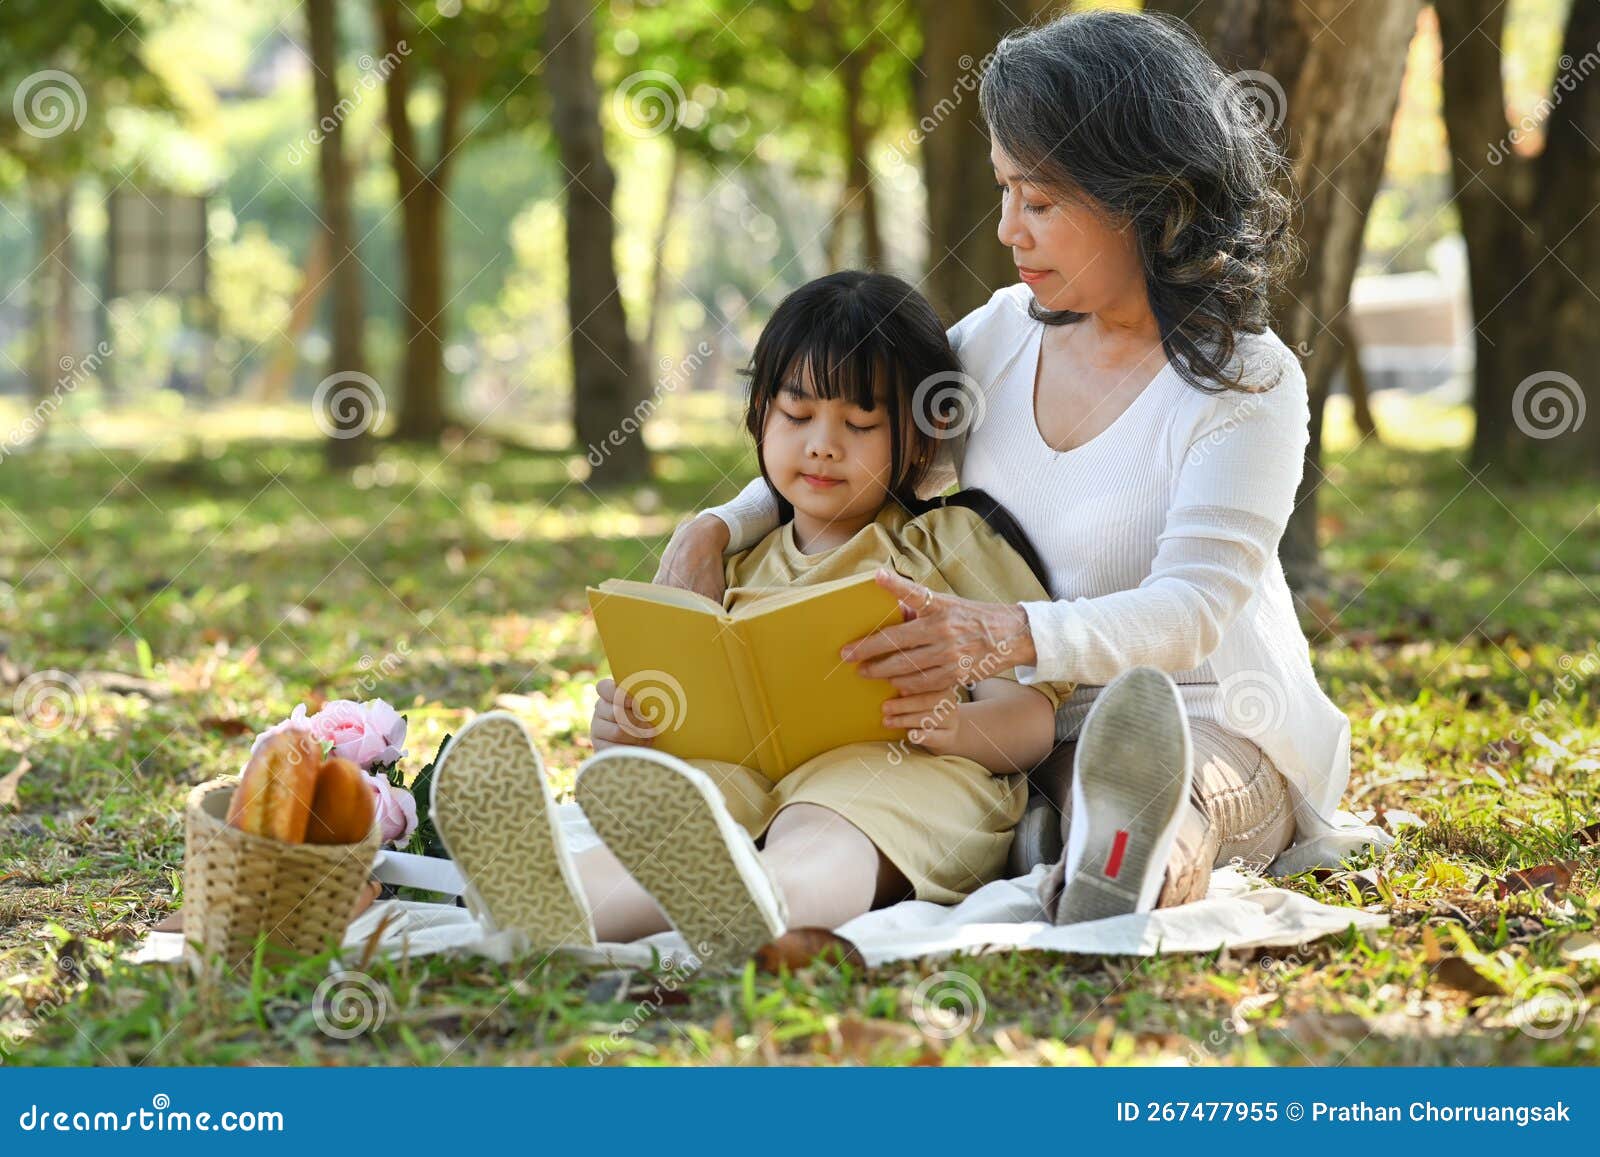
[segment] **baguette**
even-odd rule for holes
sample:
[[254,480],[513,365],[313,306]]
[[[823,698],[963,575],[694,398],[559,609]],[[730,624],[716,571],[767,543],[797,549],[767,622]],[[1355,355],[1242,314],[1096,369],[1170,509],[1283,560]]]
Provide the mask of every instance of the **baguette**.
[[320,744],[308,731],[291,728],[271,736],[250,757],[230,803],[227,823],[244,831],[290,843],[304,843],[322,761]]
[[323,763],[318,774],[305,841],[312,844],[357,844],[366,837],[376,819],[376,805],[372,783],[356,764],[347,759],[334,756]]

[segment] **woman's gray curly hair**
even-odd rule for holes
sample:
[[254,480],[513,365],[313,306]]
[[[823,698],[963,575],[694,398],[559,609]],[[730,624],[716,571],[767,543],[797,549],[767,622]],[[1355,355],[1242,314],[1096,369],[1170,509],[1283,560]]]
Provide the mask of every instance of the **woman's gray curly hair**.
[[[1189,384],[1204,390],[1257,388],[1236,356],[1237,334],[1259,334],[1268,327],[1270,294],[1297,258],[1285,159],[1272,134],[1186,25],[1162,16],[1094,10],[1066,15],[1045,25],[1007,35],[992,54],[980,85],[980,105],[987,127],[1000,147],[1040,189],[1084,195],[1114,218],[1133,224],[1149,298],[1168,359]],[[1034,318],[1053,324],[1074,323],[1085,316],[1071,311],[1047,311],[1030,302]]]

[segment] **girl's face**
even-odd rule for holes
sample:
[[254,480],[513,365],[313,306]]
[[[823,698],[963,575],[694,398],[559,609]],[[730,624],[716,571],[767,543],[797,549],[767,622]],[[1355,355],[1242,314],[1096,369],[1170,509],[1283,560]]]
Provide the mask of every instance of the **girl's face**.
[[808,370],[793,375],[769,403],[761,445],[762,462],[773,484],[796,511],[820,527],[842,523],[860,527],[873,520],[886,502],[892,477],[892,442],[888,410],[880,387],[873,410],[864,410],[845,399],[824,400],[815,397]]
[[1144,294],[1143,275],[1133,230],[1107,217],[1104,210],[1082,199],[1046,189],[1030,181],[996,143],[991,147],[991,160],[1001,201],[1001,216],[997,232],[1000,242],[1010,247],[1020,278],[1028,284],[1040,306],[1050,311],[1069,310],[1081,313],[1101,313],[1124,302],[1130,293]]

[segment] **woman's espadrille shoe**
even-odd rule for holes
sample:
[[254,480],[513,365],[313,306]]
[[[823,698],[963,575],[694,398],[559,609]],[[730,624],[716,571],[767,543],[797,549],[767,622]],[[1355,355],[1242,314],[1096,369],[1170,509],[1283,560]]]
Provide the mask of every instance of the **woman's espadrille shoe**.
[[637,882],[657,901],[702,966],[717,969],[741,967],[755,950],[785,932],[787,917],[786,903],[747,832],[732,818],[715,783],[702,771],[670,754],[636,746],[617,746],[591,756],[578,770],[575,796],[592,826]]
[[1057,926],[1151,910],[1158,898],[1192,782],[1191,742],[1186,713],[1177,687],[1164,672],[1144,666],[1124,673],[1105,687],[1092,705],[1077,742],[1071,788],[1071,817],[1065,845],[1065,885],[1054,916]]
[[476,718],[450,741],[434,772],[431,812],[439,836],[464,877],[467,906],[488,929],[522,933],[530,950],[547,950],[564,946],[594,946],[596,939],[592,919],[563,836],[541,757],[522,721],[507,712],[495,711]]

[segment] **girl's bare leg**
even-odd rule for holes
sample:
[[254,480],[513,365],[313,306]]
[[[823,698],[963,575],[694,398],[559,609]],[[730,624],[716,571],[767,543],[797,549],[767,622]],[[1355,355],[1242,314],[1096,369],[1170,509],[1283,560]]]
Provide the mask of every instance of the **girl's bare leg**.
[[777,879],[788,906],[789,926],[835,928],[881,904],[896,901],[909,892],[909,883],[860,830],[833,811],[814,803],[794,803],[782,809],[769,827],[762,857]]
[[[790,927],[836,927],[878,905],[895,901],[909,893],[909,883],[860,830],[831,810],[814,804],[796,803],[785,807],[769,826],[761,856],[774,875],[787,903]],[[627,942],[668,930],[671,926],[666,914],[609,849],[601,845],[573,856],[583,891],[594,921],[597,938],[604,942]]]
[[666,915],[647,891],[638,883],[609,849],[601,845],[573,856],[582,889],[594,922],[597,939],[603,942],[625,943],[668,930],[671,925]]

